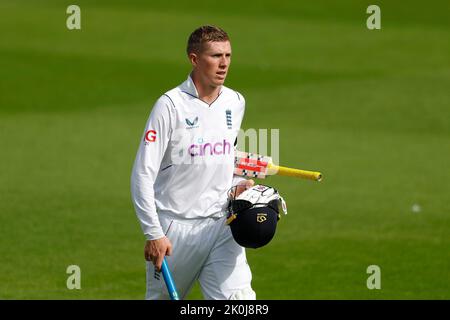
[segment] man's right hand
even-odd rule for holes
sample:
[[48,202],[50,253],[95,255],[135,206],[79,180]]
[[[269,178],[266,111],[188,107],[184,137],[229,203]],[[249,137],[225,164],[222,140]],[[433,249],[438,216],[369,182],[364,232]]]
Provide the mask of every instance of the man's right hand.
[[144,251],[145,259],[152,262],[155,266],[158,272],[161,270],[162,261],[166,255],[170,256],[172,252],[172,245],[169,239],[165,236],[159,239],[153,240],[147,240],[145,246]]

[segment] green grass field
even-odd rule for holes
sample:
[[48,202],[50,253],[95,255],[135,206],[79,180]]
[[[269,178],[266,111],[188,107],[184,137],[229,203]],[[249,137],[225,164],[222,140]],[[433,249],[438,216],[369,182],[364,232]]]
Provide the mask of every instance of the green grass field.
[[[400,3],[380,0],[382,30],[366,29],[366,8],[372,1],[263,1],[248,3],[232,0],[217,5],[205,0],[192,5],[179,1],[80,1],[82,30],[69,31],[66,27],[68,1],[0,1],[0,299],[143,299],[145,291],[144,239],[131,203],[129,185],[131,169],[144,126],[154,101],[164,92],[184,81],[191,69],[184,52],[188,35],[198,26],[209,23],[221,26],[232,36],[233,62],[226,85],[239,91],[246,97],[247,107],[243,128],[280,128],[280,160],[283,165],[323,171],[325,177],[322,184],[274,176],[264,182],[278,188],[287,201],[289,214],[280,221],[275,239],[260,250],[248,250],[248,259],[253,271],[253,286],[259,299],[450,299],[450,57],[450,4],[447,0]],[[66,289],[66,267],[73,264],[81,266],[81,290]],[[368,265],[381,267],[381,290],[369,290],[366,285]],[[202,299],[197,285],[188,298]],[[420,213],[411,209],[420,205]]]

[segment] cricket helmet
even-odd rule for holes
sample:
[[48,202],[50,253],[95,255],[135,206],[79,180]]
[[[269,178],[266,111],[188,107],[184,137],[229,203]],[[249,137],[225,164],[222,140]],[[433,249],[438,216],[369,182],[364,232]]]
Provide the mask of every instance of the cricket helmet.
[[236,186],[230,189],[229,193],[228,214],[227,224],[230,226],[233,237],[238,244],[247,248],[259,248],[269,243],[275,234],[277,223],[281,216],[281,212],[287,213],[286,203],[275,188],[264,185],[255,185],[235,197]]

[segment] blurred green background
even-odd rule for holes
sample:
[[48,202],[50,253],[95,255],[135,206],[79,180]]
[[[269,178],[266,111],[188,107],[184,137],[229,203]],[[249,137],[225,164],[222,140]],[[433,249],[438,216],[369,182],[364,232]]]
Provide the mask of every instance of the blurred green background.
[[[129,183],[131,169],[143,129],[153,103],[163,93],[185,80],[191,68],[184,53],[188,35],[202,24],[218,24],[231,35],[234,59],[226,85],[245,95],[247,106],[243,128],[280,128],[280,161],[283,165],[323,171],[325,177],[322,184],[274,176],[264,182],[278,188],[287,201],[289,214],[280,221],[275,239],[260,250],[248,250],[248,259],[253,271],[253,286],[259,299],[450,299],[450,169],[450,1],[315,1],[212,2],[152,1],[10,1],[0,0],[0,299],[143,299],[145,290],[144,240],[130,200]],[[81,6],[81,30],[66,29],[66,7],[72,3]],[[81,266],[81,290],[66,289],[66,267],[73,264]],[[367,6],[375,3],[381,7],[381,30],[367,30]],[[369,290],[366,285],[368,265],[381,267],[381,290]],[[203,298],[197,285],[189,296],[190,300]]]

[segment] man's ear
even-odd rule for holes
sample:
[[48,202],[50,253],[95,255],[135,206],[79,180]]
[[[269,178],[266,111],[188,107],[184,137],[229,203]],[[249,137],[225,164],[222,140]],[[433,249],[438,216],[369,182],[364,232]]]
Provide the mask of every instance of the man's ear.
[[189,53],[188,57],[193,67],[196,67],[198,62],[198,58],[196,54],[192,52],[190,53]]

